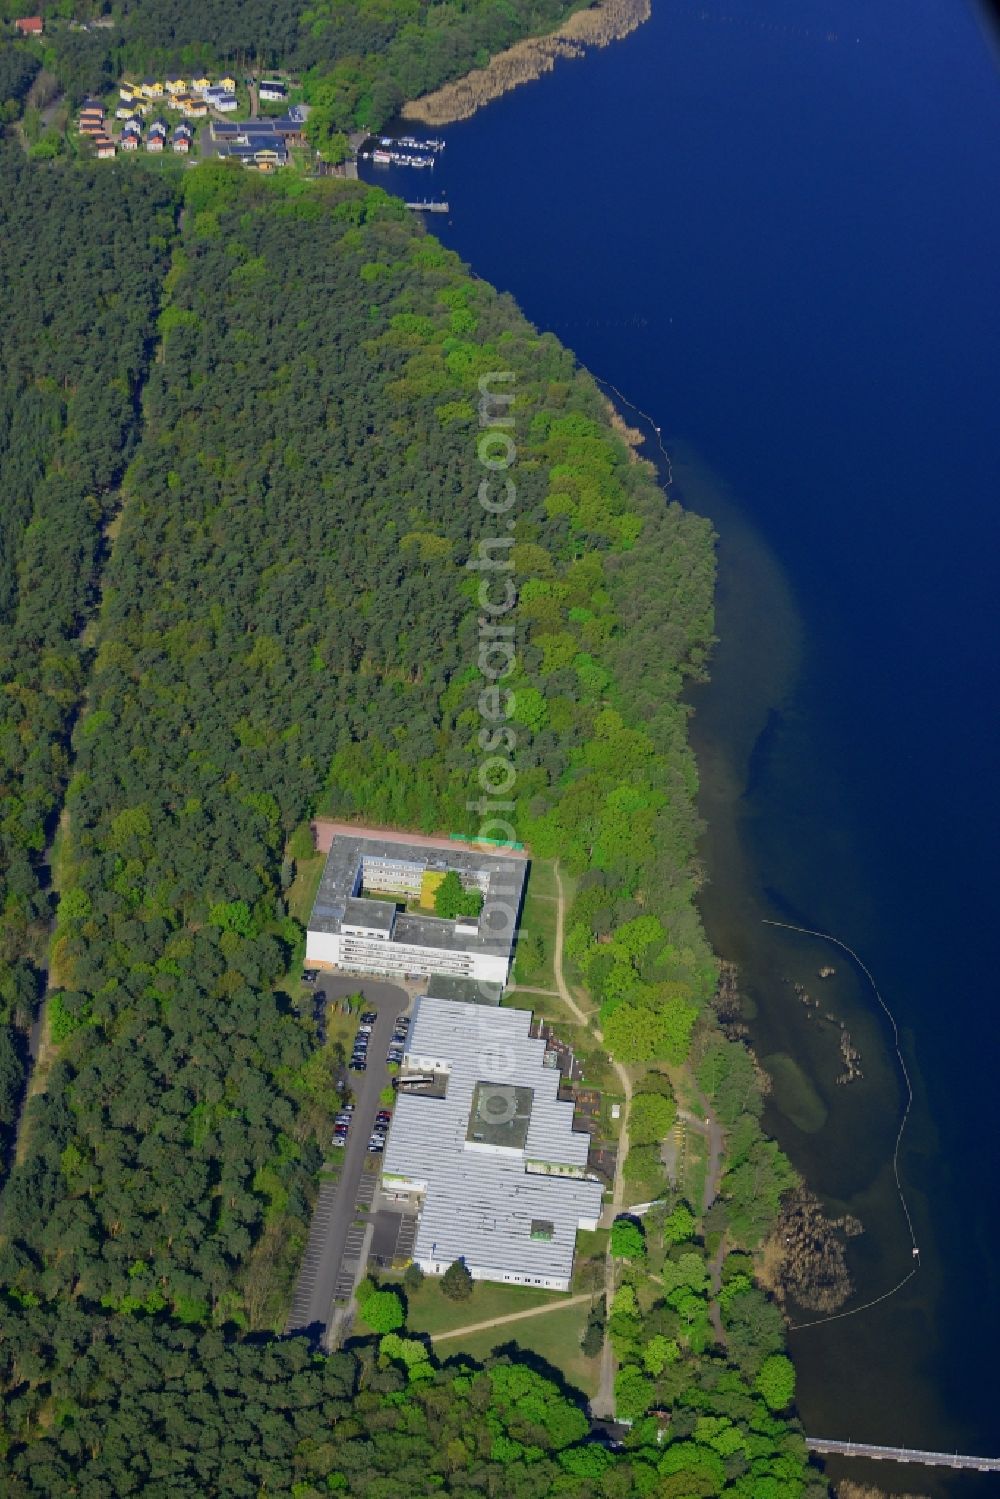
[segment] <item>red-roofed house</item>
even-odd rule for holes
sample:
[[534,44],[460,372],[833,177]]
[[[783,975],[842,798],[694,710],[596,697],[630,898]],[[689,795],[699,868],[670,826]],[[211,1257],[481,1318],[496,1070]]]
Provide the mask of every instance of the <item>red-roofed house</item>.
[[39,16],[20,18],[15,20],[15,28],[22,36],[39,36],[43,34],[43,19]]

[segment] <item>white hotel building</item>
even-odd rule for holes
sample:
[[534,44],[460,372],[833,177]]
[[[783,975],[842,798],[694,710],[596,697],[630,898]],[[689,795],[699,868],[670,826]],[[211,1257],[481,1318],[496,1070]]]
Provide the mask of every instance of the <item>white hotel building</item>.
[[[333,840],[308,926],[305,962],[307,967],[403,977],[444,975],[503,986],[508,977],[527,867],[525,859],[483,853],[468,846],[426,846],[382,834],[360,832],[356,835],[336,835]],[[394,899],[371,898],[366,891],[407,901],[420,895],[425,873],[457,872],[465,887],[481,890],[485,902],[478,918],[444,919],[398,909]]]

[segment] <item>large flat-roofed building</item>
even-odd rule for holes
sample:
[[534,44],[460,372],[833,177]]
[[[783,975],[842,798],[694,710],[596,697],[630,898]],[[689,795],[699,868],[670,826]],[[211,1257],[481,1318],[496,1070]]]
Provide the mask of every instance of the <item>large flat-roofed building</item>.
[[[405,977],[439,976],[502,986],[507,982],[527,867],[526,859],[489,853],[439,840],[416,840],[359,830],[334,836],[307,930],[306,966]],[[433,885],[449,872],[456,873],[465,889],[479,891],[484,901],[478,917],[443,918],[404,908],[424,900],[432,908]]]
[[414,1204],[420,1215],[412,1258],[429,1274],[442,1274],[454,1260],[463,1259],[474,1278],[569,1290],[577,1230],[596,1228],[601,1209],[603,1184],[587,1175],[589,1135],[572,1130],[573,1104],[558,1100],[559,1072],[545,1065],[545,1041],[530,1036],[531,1011],[485,1007],[425,996],[417,1001],[400,1078],[400,1088],[383,1163],[383,1188]]

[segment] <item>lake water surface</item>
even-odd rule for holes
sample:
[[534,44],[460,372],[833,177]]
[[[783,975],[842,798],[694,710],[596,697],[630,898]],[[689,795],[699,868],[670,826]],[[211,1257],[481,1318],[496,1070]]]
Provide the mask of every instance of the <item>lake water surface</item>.
[[[995,1369],[1000,1323],[995,1256],[1000,1234],[996,1189],[998,733],[997,502],[1000,497],[1000,92],[994,54],[966,0],[654,0],[654,18],[625,42],[571,63],[447,131],[447,150],[433,173],[366,173],[409,198],[444,192],[453,210],[433,231],[660,424],[672,452],[677,495],[714,518],[720,534],[719,646],[712,685],[694,699],[710,874],[703,912],[717,950],[741,963],[757,1046],[780,1080],[767,1121],[815,1189],[866,1224],[851,1258],[860,1302],[893,1285],[913,1264],[890,1167],[903,1090],[884,1021],[843,956],[760,925],[767,915],[838,933],[864,956],[900,1022],[917,1096],[901,1163],[921,1248],[921,1271],[900,1293],[869,1313],[792,1334],[803,1422],[815,1434],[983,1453],[1000,1450]],[[989,1480],[874,1469],[880,1484],[943,1495],[986,1495]],[[838,1087],[840,1018],[864,1056],[864,1081]],[[790,980],[801,980],[838,1021],[818,1021],[796,998]],[[838,972],[823,985],[815,974],[829,960]]]

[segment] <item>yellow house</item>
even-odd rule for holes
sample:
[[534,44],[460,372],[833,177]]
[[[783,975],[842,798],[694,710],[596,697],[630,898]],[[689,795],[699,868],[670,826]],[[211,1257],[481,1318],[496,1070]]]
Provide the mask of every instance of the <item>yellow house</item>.
[[192,80],[190,85],[192,90],[198,93],[202,93],[211,86],[211,79],[204,77],[200,77]]
[[163,83],[155,79],[148,78],[143,80],[140,86],[141,92],[148,98],[161,98],[164,94],[164,87]]
[[166,91],[172,95],[184,95],[187,91],[187,85],[186,80],[181,77],[174,75],[170,75],[166,80]]
[[229,92],[235,92],[237,85],[236,80],[231,77],[223,77],[219,79],[219,86]]
[[123,103],[131,103],[141,92],[137,85],[125,83],[120,85],[119,94]]

